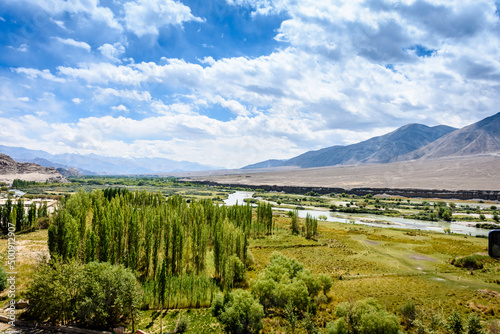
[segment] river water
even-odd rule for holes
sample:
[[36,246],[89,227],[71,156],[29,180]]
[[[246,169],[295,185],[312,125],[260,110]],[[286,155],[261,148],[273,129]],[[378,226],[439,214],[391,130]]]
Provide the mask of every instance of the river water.
[[[398,217],[391,217],[379,215],[359,214],[349,214],[336,212],[332,212],[324,210],[298,210],[299,217],[304,218],[309,214],[318,219],[321,216],[326,217],[326,221],[335,222],[360,224],[378,227],[390,227],[428,231],[444,232],[448,227],[452,233],[465,234],[475,236],[487,236],[490,230],[467,226],[467,223],[447,222],[435,222],[409,219]],[[223,202],[227,205],[243,204],[245,198],[252,198],[253,192],[237,191],[229,195],[228,199]],[[276,210],[286,212],[291,210],[286,208],[273,207]]]

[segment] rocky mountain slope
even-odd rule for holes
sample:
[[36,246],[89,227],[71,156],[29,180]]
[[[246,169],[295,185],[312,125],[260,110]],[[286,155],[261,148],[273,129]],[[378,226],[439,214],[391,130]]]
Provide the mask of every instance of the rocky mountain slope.
[[341,165],[360,165],[367,164],[386,163],[396,159],[401,156],[420,148],[457,129],[444,125],[432,127],[420,124],[409,124],[385,135],[376,137],[370,139],[356,144],[345,146],[334,146],[314,151],[310,151],[296,157],[286,160],[270,160],[244,167],[246,169],[252,169],[285,166],[295,166],[303,168],[319,167]]
[[13,179],[20,179],[30,181],[44,182],[48,180],[50,182],[67,182],[66,178],[61,175],[55,168],[47,168],[34,163],[24,163],[18,162],[6,155],[0,153],[0,182],[12,183]]
[[460,157],[478,155],[488,155],[495,154],[500,155],[500,112],[478,122],[458,130],[454,131],[419,149],[399,157],[394,161],[400,161],[420,159],[431,159],[447,157]]

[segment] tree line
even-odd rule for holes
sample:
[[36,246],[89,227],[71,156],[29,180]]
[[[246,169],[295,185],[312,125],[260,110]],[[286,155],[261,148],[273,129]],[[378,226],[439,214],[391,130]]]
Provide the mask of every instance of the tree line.
[[[253,226],[258,223],[252,221],[252,208],[249,204],[229,207],[216,205],[210,199],[188,201],[176,194],[165,199],[162,194],[143,191],[132,192],[122,189],[108,189],[106,190],[95,190],[91,193],[80,191],[62,200],[52,219],[52,223],[48,232],[48,244],[51,258],[58,258],[65,262],[74,260],[80,263],[101,262],[108,262],[115,265],[122,265],[135,271],[145,290],[145,302],[153,307],[164,306],[189,307],[193,305],[205,305],[210,302],[217,286],[226,291],[243,279],[247,259],[248,239],[257,229]],[[210,252],[213,258],[213,285],[207,266],[207,256]],[[184,293],[191,293],[198,297],[180,295]]]
[[37,202],[32,202],[26,210],[23,199],[19,199],[15,202],[9,197],[4,205],[0,207],[0,227],[4,235],[8,233],[9,224],[15,225],[16,232],[31,230],[35,230],[36,226],[37,218],[48,217],[48,207],[46,202],[41,203],[37,206]]

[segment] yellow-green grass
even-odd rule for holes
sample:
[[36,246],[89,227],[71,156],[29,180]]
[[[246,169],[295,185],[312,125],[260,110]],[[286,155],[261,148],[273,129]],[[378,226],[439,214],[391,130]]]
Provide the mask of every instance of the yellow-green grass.
[[[16,300],[22,298],[38,265],[41,261],[45,261],[48,257],[47,237],[48,238],[47,230],[39,230],[39,231],[28,233],[20,233],[16,235],[16,263],[15,267],[16,285]],[[8,239],[4,237],[0,239],[0,260],[4,269],[8,272],[12,272],[7,266]],[[8,292],[6,290],[0,294],[1,306],[8,302],[7,298]]]
[[[430,321],[431,316],[438,314],[444,319],[454,311],[460,312],[464,318],[470,313],[474,312],[480,316],[483,322],[498,318],[500,314],[500,285],[496,283],[500,277],[500,262],[496,260],[486,261],[484,269],[472,271],[461,268],[457,268],[450,264],[450,260],[456,257],[487,252],[487,239],[457,235],[448,235],[431,232],[412,231],[327,222],[319,222],[319,234],[315,241],[307,240],[303,237],[291,235],[289,229],[290,219],[278,217],[276,233],[271,239],[253,239],[250,248],[255,258],[257,271],[265,267],[271,254],[276,251],[300,261],[316,274],[323,272],[329,274],[334,280],[334,284],[328,296],[329,302],[320,306],[316,320],[317,325],[322,326],[335,318],[334,313],[335,308],[339,303],[374,297],[390,311],[397,314],[400,307],[409,301],[414,302],[424,322]],[[269,319],[264,322],[265,332],[282,332],[286,326],[282,319]],[[249,277],[257,277],[256,273]]]
[[[192,333],[201,334],[199,333],[215,334],[224,333],[221,324],[211,314],[210,309],[184,309],[180,310],[166,310],[162,313],[162,321],[163,333],[173,333],[179,317],[186,319],[188,325],[186,333]],[[149,334],[156,333],[160,333],[160,312],[156,310],[140,311],[139,317],[138,328],[141,329]]]

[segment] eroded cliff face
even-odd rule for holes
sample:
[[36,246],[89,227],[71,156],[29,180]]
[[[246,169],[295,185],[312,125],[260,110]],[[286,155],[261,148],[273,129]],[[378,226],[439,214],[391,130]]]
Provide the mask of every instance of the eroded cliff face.
[[68,182],[66,178],[59,173],[55,168],[47,168],[34,163],[21,163],[16,161],[4,154],[0,153],[0,182],[11,183],[15,179],[20,179],[29,181],[44,182],[46,181],[51,182]]

